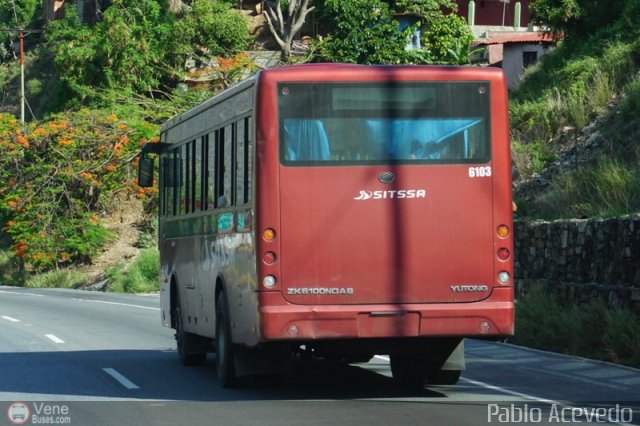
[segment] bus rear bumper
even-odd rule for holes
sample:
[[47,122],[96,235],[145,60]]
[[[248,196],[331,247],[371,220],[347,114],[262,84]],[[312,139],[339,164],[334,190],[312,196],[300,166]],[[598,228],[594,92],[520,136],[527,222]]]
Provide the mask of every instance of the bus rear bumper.
[[295,305],[285,302],[279,293],[261,293],[261,341],[282,340],[311,340],[369,338],[441,337],[498,337],[512,335],[514,330],[514,315],[513,288],[496,288],[488,299],[479,302],[467,303],[397,304],[350,305]]

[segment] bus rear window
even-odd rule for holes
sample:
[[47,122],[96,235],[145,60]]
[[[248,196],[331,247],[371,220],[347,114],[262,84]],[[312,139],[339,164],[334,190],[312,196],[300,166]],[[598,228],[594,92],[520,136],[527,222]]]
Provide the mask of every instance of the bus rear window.
[[484,163],[490,159],[490,123],[489,86],[487,82],[409,83],[400,85],[360,83],[280,83],[279,88],[279,103],[280,155],[282,163],[290,166],[405,163],[410,164],[446,163]]

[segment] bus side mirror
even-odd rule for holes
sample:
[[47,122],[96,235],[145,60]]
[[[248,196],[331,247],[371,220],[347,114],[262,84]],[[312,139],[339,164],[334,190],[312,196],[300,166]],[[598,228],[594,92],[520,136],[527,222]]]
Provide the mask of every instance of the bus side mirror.
[[141,187],[152,187],[154,179],[154,160],[150,157],[142,156],[139,161],[138,168],[138,185]]

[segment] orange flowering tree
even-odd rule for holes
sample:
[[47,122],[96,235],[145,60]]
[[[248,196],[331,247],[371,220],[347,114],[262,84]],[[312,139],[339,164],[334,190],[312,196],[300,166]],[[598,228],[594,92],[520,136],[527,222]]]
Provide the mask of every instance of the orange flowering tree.
[[215,57],[216,64],[205,68],[197,69],[191,72],[187,73],[186,78],[188,81],[205,84],[209,90],[215,93],[225,89],[254,73],[258,70],[258,65],[243,51],[228,58],[222,57]]
[[12,249],[19,258],[37,270],[44,270],[68,264],[88,262],[109,239],[110,234],[100,221],[100,215],[112,207],[110,203],[118,192],[125,192],[142,199],[154,198],[154,189],[143,190],[137,186],[135,176],[137,158],[133,158],[140,148],[141,143],[152,139],[157,133],[157,126],[143,122],[129,123],[108,112],[82,110],[64,115],[60,115],[38,124],[29,124],[24,130],[13,115],[0,114],[0,229],[11,237]]

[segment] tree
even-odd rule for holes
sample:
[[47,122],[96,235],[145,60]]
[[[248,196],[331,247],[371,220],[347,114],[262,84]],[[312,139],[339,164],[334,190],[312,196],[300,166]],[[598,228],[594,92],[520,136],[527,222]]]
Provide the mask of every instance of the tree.
[[[608,28],[618,20],[637,23],[637,17],[635,17],[638,7],[638,1],[610,0],[606,2],[598,0],[537,0],[530,5],[532,21],[537,24],[547,26],[554,34],[563,33],[566,39],[571,40],[581,41],[599,31]],[[635,25],[631,25],[628,29],[635,31]]]
[[450,0],[396,0],[396,11],[403,13],[415,13],[421,16],[422,26],[422,44],[424,49],[428,51],[431,61],[435,63],[452,64],[467,64],[469,47],[473,39],[473,34],[464,20],[456,14],[457,5]]
[[191,10],[180,20],[176,23],[174,31],[174,40],[176,52],[182,60],[191,55],[210,57],[219,56],[230,56],[247,48],[250,40],[248,25],[244,18],[238,10],[233,9],[228,2],[217,0],[195,0],[191,5]]
[[[309,0],[285,0],[284,2],[279,0],[266,0],[264,14],[271,32],[281,49],[282,61],[288,61],[290,57],[293,38],[301,29],[305,21],[306,17],[315,7],[309,7]],[[282,3],[285,4],[287,15],[283,16]]]
[[131,0],[112,0],[112,5],[103,12],[101,21],[92,27],[81,23],[73,7],[65,6],[65,18],[51,23],[47,35],[48,46],[53,51],[54,60],[62,81],[70,91],[69,95],[86,99],[98,88],[116,88],[122,91],[147,91],[157,88],[170,72],[166,65],[173,21],[173,16],[161,6],[162,0],[149,0],[142,2]]
[[356,63],[360,64],[399,63],[406,62],[407,58],[405,51],[408,34],[398,30],[398,23],[394,20],[387,4],[379,0],[326,0],[323,11],[326,19],[332,27],[329,35],[320,44],[320,59],[336,62]]

